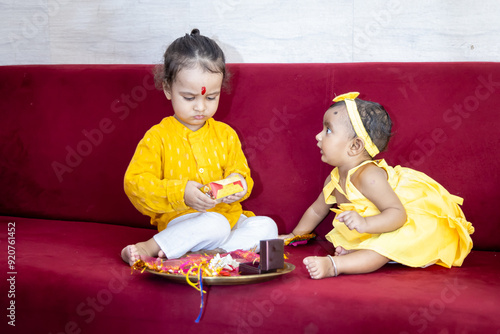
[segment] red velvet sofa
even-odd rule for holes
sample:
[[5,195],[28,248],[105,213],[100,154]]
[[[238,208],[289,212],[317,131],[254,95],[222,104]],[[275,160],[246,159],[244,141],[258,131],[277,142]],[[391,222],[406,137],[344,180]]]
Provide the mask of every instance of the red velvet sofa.
[[162,332],[195,333],[500,333],[500,219],[496,210],[500,197],[498,169],[499,158],[500,63],[356,63],[352,64],[230,64],[231,90],[224,93],[215,118],[231,125],[238,132],[256,181],[252,197],[243,203],[246,209],[275,218],[281,234],[290,232],[311,202],[316,198],[331,167],[321,162],[315,136],[321,130],[323,114],[336,94],[359,90],[361,97],[384,104],[395,122],[394,135],[387,152],[380,155],[392,165],[399,164],[424,171],[446,187],[450,192],[464,198],[463,210],[475,228],[473,250],[460,268],[447,269],[439,266],[417,269],[391,263],[373,274],[345,276],[317,281],[310,279],[301,261],[305,256],[330,254],[333,248],[322,236],[331,229],[331,215],[317,229],[318,239],[305,246],[287,247],[288,261],[297,267],[293,272],[260,284],[206,287],[204,313],[199,323],[194,323],[200,309],[200,294],[188,285],[171,282],[160,276],[132,271],[120,258],[120,250],[128,244],[147,239],[155,233],[148,220],[134,209],[123,192],[123,176],[136,146],[146,130],[173,112],[163,93],[154,88],[151,65],[104,65],[0,66],[0,245],[2,327],[9,333],[157,333]]

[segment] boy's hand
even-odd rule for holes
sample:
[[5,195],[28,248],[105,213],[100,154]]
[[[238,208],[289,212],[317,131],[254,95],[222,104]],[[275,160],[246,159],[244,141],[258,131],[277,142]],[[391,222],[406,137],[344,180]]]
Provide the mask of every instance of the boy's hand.
[[341,213],[336,217],[338,221],[343,222],[350,230],[354,229],[360,233],[365,233],[367,229],[367,223],[365,218],[360,215],[355,211],[345,211]]
[[188,181],[185,190],[184,197],[184,201],[186,205],[200,212],[206,212],[206,210],[213,208],[217,203],[216,201],[210,198],[200,191],[200,189],[203,185],[197,182],[193,181]]
[[221,199],[220,198],[220,202],[228,204],[241,200],[246,194],[248,190],[248,187],[246,181],[242,175],[235,173],[232,174],[230,174],[227,178],[231,177],[238,176],[241,182],[243,187],[243,191],[225,197]]

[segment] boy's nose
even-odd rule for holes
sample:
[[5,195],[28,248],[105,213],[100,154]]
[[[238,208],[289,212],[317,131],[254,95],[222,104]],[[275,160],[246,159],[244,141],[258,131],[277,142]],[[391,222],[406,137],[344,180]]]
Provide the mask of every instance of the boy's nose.
[[195,110],[198,111],[204,111],[206,109],[204,99],[201,99],[200,101],[199,99],[195,105]]
[[315,138],[318,142],[321,141],[321,132],[317,134]]

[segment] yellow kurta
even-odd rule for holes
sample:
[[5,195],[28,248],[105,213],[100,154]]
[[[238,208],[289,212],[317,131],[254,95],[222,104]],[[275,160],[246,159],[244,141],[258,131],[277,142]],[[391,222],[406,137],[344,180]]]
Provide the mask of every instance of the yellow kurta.
[[413,267],[421,267],[435,263],[447,267],[462,265],[463,261],[472,249],[472,242],[470,235],[475,231],[471,224],[467,221],[459,205],[463,202],[462,198],[450,194],[445,188],[423,173],[399,166],[391,167],[383,160],[367,161],[350,170],[347,177],[345,193],[340,186],[338,168],[334,169],[331,174],[331,181],[323,190],[326,203],[330,204],[337,203],[333,192],[335,188],[352,203],[339,204],[339,209],[331,209],[337,213],[350,210],[357,211],[361,216],[366,217],[376,215],[380,213],[376,206],[361,194],[350,181],[351,175],[359,168],[368,163],[373,163],[387,172],[390,185],[400,199],[407,212],[407,222],[400,228],[391,232],[379,234],[360,233],[355,230],[350,230],[342,223],[335,219],[333,223],[334,229],[325,237],[336,246],[341,246],[348,250],[370,249],[394,261]]
[[[194,181],[204,184],[223,179],[234,172],[244,176],[248,187],[248,191],[243,200],[249,196],[253,187],[253,180],[237,134],[231,127],[224,123],[209,119],[203,127],[196,131],[192,131],[171,116],[164,118],[161,122],[150,129],[139,143],[132,159],[125,174],[124,183],[125,192],[134,206],[142,213],[151,217],[151,224],[156,225],[159,232],[166,228],[168,223],[176,217],[197,211],[187,206],[184,201],[184,191],[188,181]],[[232,228],[242,213],[248,216],[254,216],[250,211],[243,212],[240,202],[235,202],[230,204],[221,203],[209,211],[220,213],[228,219]]]

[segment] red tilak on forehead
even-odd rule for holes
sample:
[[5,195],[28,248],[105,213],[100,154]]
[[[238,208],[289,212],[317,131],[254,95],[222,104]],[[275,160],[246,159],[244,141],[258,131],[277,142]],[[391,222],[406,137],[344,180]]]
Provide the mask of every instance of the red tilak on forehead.
[[203,85],[201,89],[201,93],[203,96],[206,92],[206,87],[204,86]]

